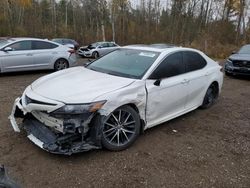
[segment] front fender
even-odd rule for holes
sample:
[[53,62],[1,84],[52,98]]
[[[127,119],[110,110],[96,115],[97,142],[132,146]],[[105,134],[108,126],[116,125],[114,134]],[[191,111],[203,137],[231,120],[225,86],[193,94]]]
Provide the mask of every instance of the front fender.
[[116,91],[108,93],[95,99],[95,101],[103,100],[107,100],[107,101],[103,107],[99,110],[99,114],[107,116],[116,109],[124,105],[131,104],[135,105],[138,109],[140,118],[146,122],[146,113],[145,113],[147,101],[147,93],[145,87],[145,81],[139,80],[138,80],[127,86]]

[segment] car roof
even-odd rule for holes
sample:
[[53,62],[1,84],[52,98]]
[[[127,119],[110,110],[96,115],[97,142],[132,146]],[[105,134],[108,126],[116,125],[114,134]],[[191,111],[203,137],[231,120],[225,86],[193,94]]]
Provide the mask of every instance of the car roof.
[[28,37],[12,37],[8,38],[2,37],[2,40],[7,40],[8,43],[5,45],[9,45],[11,43],[22,41],[30,40],[35,41],[44,41],[49,42],[55,44],[59,46],[64,46],[60,44],[49,40],[47,39],[34,38]]
[[177,46],[163,48],[159,48],[153,47],[149,45],[127,45],[129,46],[125,46],[121,48],[131,49],[138,50],[142,50],[156,52],[162,53],[163,52],[169,53],[180,50],[184,50],[191,51],[199,52],[201,51],[192,48],[176,47]]
[[95,42],[90,44],[97,44],[110,43],[114,43],[115,45],[115,42],[111,41],[98,41],[100,42]]
[[155,44],[150,44],[151,47],[158,48],[166,48],[177,47],[177,46],[173,44],[161,43],[153,43]]
[[47,39],[34,38],[30,37],[13,37],[6,39],[9,40],[11,42],[15,41],[28,40],[40,40],[44,41],[45,40],[49,40]]
[[52,39],[50,40],[73,40],[75,39],[67,38],[54,38]]
[[125,46],[122,48],[126,48],[138,50],[143,50],[148,51],[161,52],[175,48],[176,50],[176,48],[180,48],[180,47],[164,48],[156,48],[149,45],[127,45],[129,46]]

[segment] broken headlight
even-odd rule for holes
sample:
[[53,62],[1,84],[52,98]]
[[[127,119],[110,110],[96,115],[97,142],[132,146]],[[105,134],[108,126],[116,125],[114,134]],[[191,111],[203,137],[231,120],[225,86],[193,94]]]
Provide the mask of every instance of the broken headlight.
[[51,113],[54,114],[75,114],[92,113],[98,111],[104,105],[106,101],[98,101],[100,102],[95,102],[87,104],[68,104],[58,109]]

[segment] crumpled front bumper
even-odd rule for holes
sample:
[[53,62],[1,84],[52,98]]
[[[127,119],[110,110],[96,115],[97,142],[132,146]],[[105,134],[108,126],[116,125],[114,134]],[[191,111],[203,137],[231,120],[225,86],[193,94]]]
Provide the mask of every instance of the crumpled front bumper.
[[10,116],[7,118],[9,119],[12,126],[15,132],[20,132],[20,129],[17,123],[15,118],[15,114],[17,109],[22,110],[24,115],[25,115],[25,111],[24,111],[22,106],[20,102],[21,100],[21,98],[17,98],[15,101],[13,106],[12,109]]
[[97,149],[100,147],[95,146],[94,143],[82,140],[79,139],[81,138],[74,134],[58,135],[51,131],[50,129],[40,122],[34,119],[28,119],[30,120],[25,120],[23,123],[24,128],[26,131],[28,135],[27,137],[34,143],[41,148],[51,153],[60,154],[70,155],[74,153],[76,153],[88,151],[93,149]]
[[[22,126],[27,133],[27,137],[36,145],[42,149],[47,151],[51,153],[69,155],[76,153],[87,151],[95,149],[101,148],[100,139],[100,133],[97,131],[91,133],[88,137],[84,137],[79,133],[67,133],[65,134],[54,131],[51,127],[46,126],[46,125],[39,121],[23,107],[21,102],[21,98],[17,98],[14,103],[11,113],[9,117],[10,122],[15,132],[20,132]],[[23,118],[23,122],[19,126],[16,120],[16,117]]]

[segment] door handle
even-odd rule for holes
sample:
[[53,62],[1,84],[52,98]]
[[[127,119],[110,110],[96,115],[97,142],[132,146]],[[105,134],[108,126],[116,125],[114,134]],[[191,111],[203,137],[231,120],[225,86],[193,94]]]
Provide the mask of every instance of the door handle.
[[33,54],[29,53],[27,54],[25,55],[27,56],[33,56]]

